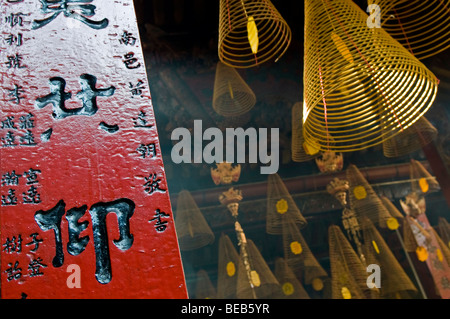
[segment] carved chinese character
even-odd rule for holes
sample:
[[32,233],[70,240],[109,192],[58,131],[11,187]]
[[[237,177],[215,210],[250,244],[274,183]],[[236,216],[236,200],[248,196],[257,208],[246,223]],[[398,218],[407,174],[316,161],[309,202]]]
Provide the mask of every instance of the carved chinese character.
[[163,221],[160,219],[165,218],[169,218],[170,216],[170,215],[160,211],[160,209],[156,209],[155,216],[154,218],[149,220],[149,222],[157,221],[156,222],[154,226],[155,226],[156,231],[160,233],[165,231],[167,227],[168,222],[167,221]]
[[30,277],[42,276],[43,274],[40,270],[41,268],[45,268],[48,266],[42,263],[43,260],[39,257],[37,259],[33,259],[29,264],[28,268]]
[[7,55],[7,60],[5,63],[8,69],[15,68],[24,68],[27,66],[22,65],[22,61],[23,57],[19,54],[14,54],[16,55],[8,56]]
[[124,31],[122,34],[121,39],[118,41],[122,44],[127,45],[133,45],[135,44],[137,39],[134,37],[133,37],[132,33],[128,32],[129,31]]
[[21,46],[23,43],[23,37],[22,33],[18,33],[17,35],[13,34],[8,34],[5,39],[5,42],[10,46],[14,45],[19,46]]
[[136,150],[141,156],[143,158],[150,157],[154,157],[157,155],[155,143],[151,143],[151,144],[144,145],[146,144],[141,144]]
[[16,104],[20,104],[20,100],[24,97],[23,94],[25,92],[22,87],[17,85],[18,84],[14,84],[14,88],[12,89],[6,89],[9,91],[8,96],[13,98],[9,99],[10,102],[15,102]]
[[6,119],[1,122],[1,128],[4,129],[17,129],[14,122],[14,116],[8,116]]
[[10,239],[11,238],[7,237],[6,241],[2,246],[4,247],[2,251],[4,251],[9,254],[14,253],[21,253],[22,251],[22,239],[20,233],[17,238],[14,236]]
[[35,186],[31,186],[29,190],[25,193],[23,193],[23,203],[26,204],[36,204],[41,203],[40,195],[37,191],[37,189]]
[[148,123],[146,114],[144,111],[140,111],[138,116],[137,118],[133,118],[134,123],[134,127],[139,128],[151,128],[152,126],[152,125]]
[[42,27],[53,21],[56,17],[62,13],[66,17],[75,19],[94,29],[102,29],[108,26],[109,21],[105,18],[99,21],[90,20],[88,17],[92,17],[95,13],[96,6],[89,4],[94,0],[40,0],[41,4],[41,12],[44,14],[51,14],[51,15],[41,20],[33,20],[32,29],[37,29]]
[[14,264],[14,267],[12,263],[8,263],[8,267],[10,267],[5,270],[5,273],[7,273],[7,281],[17,280],[21,278],[22,276],[22,270],[23,269],[19,268],[19,263],[17,260]]
[[15,137],[14,132],[10,131],[8,131],[5,137],[1,138],[2,142],[2,147],[14,147],[18,145],[15,142]]
[[144,188],[145,192],[151,195],[152,194],[157,191],[160,192],[166,192],[166,190],[161,188],[160,189],[160,185],[161,179],[157,178],[157,174],[155,173],[153,174],[152,174],[148,177],[144,177],[145,181]]
[[16,197],[14,189],[9,189],[7,195],[1,195],[1,205],[4,206],[13,206],[17,205],[18,198]]
[[34,233],[29,236],[30,238],[31,236],[31,242],[30,242],[24,245],[29,246],[34,245],[34,248],[29,251],[33,252],[36,252],[38,250],[39,246],[40,243],[44,241],[42,239],[38,239],[37,236],[40,234],[36,233]]
[[19,181],[20,175],[17,175],[14,169],[12,172],[6,172],[6,173],[2,175],[1,184],[3,186],[11,186],[11,185],[15,186],[19,185]]
[[123,61],[127,69],[135,69],[140,67],[142,65],[138,62],[137,58],[134,57],[134,53],[132,52],[130,52],[126,54],[125,53],[124,58],[125,60]]

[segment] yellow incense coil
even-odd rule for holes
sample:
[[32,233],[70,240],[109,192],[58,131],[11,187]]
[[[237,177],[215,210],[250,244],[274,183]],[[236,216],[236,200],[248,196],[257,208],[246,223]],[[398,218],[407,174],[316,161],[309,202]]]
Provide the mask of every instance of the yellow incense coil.
[[400,43],[420,60],[433,56],[449,48],[450,48],[450,0],[429,0],[425,1],[421,0],[372,0],[368,2],[373,2],[381,8],[380,22],[383,29],[387,31],[392,37]]
[[220,61],[229,66],[236,68],[250,68],[269,61],[276,61],[284,55],[291,42],[292,34],[288,25],[270,0],[220,0],[219,19],[219,33],[218,54]]
[[[305,0],[304,81],[303,95],[304,99],[303,129],[306,143],[310,140],[319,145],[321,151],[348,152],[362,150],[378,145],[403,132],[416,122],[428,111],[435,99],[439,80],[431,71],[404,47],[381,28],[369,28],[367,24],[368,14],[350,0],[325,0],[321,1]],[[333,139],[330,144],[330,135]]]

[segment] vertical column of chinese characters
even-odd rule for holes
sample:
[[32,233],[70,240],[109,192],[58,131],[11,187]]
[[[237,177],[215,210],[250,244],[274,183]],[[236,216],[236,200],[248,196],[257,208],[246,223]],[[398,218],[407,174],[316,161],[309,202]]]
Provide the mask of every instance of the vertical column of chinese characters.
[[[28,147],[33,146],[37,146],[34,129],[35,128],[33,114],[29,113],[22,115],[16,115],[18,111],[27,106],[24,103],[28,96],[28,88],[23,80],[28,68],[27,57],[23,55],[22,49],[30,39],[29,35],[30,15],[22,1],[16,0],[9,0],[4,3],[6,14],[0,22],[2,27],[1,40],[1,72],[4,74],[2,84],[3,100],[4,104],[0,128],[1,142],[0,146],[4,149],[10,149],[23,146]],[[14,123],[20,120],[19,125]]]

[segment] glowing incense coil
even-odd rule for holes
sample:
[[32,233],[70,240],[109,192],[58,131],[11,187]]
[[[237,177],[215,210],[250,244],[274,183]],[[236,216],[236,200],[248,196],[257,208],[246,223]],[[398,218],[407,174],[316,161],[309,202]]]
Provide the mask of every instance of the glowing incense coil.
[[[303,120],[304,137],[307,141],[311,139],[318,144],[321,151],[349,152],[365,149],[382,143],[407,129],[425,114],[433,103],[437,93],[438,79],[416,58],[381,28],[368,28],[367,23],[368,15],[350,0],[325,0],[321,1],[305,0],[304,83],[303,95],[305,100]],[[329,140],[329,136],[333,136],[333,144]],[[318,125],[326,128],[321,130]]]
[[235,69],[220,62],[219,61],[216,68],[215,81],[213,95],[213,109],[219,114],[226,117],[238,117],[250,111],[256,105],[256,98],[255,94]]
[[284,183],[278,174],[273,174],[268,176],[267,191],[266,225],[266,233],[280,235],[283,233],[283,216],[288,216],[301,228],[305,227],[307,223],[305,218],[304,218],[289,192]]
[[[240,261],[238,269],[237,292],[236,294],[238,299],[264,299],[279,295],[280,287],[279,283],[267,264],[256,246],[252,240],[248,240],[245,252],[241,246]],[[247,273],[246,265],[245,264],[247,258],[249,262],[250,277]],[[248,253],[248,258],[242,255]]]
[[333,225],[329,227],[328,235],[331,276],[332,299],[367,299],[370,294],[369,289],[367,286],[367,275],[366,270],[358,256],[338,226]]
[[288,216],[283,216],[283,235],[284,259],[287,264],[292,270],[299,271],[303,274],[304,283],[310,285],[315,280],[313,279],[327,277],[328,275],[312,253],[307,243],[292,218]]
[[364,243],[363,250],[368,264],[375,264],[380,266],[380,269],[384,269],[383,274],[380,279],[380,297],[383,299],[393,299],[397,296],[413,296],[419,292],[400,264],[378,231],[370,220],[366,218],[363,218],[361,224],[363,231]]
[[225,64],[235,68],[249,68],[273,60],[276,62],[286,51],[290,44],[292,35],[289,27],[286,22],[271,2],[270,0],[220,0],[219,25],[219,32],[218,55],[220,60]]
[[292,108],[292,128],[291,151],[291,157],[294,162],[304,162],[309,161],[320,155],[320,152],[317,152],[313,155],[308,154],[305,150],[304,145],[304,141],[302,125],[303,104],[299,102],[294,104]]
[[352,164],[347,167],[346,176],[350,186],[349,193],[349,200],[351,208],[361,217],[367,217],[375,224],[383,228],[387,228],[387,221],[392,217],[389,212],[371,186],[355,165]]
[[436,128],[423,116],[419,120],[404,131],[389,139],[383,142],[383,155],[390,158],[403,156],[412,153],[421,149],[436,139],[438,132]]
[[395,230],[399,228],[400,226],[400,222],[402,222],[404,218],[404,217],[394,204],[386,197],[384,196],[380,196],[380,199],[385,207],[389,213],[391,217],[387,220],[386,221],[387,228],[391,230]]
[[237,270],[239,263],[239,255],[231,241],[228,235],[222,234],[219,240],[219,249],[218,272],[217,291],[217,295],[219,299],[236,299],[237,275]]
[[303,286],[287,263],[281,258],[277,258],[275,262],[275,276],[280,284],[281,288],[281,299],[311,299]]
[[217,298],[215,286],[212,283],[208,274],[205,270],[201,270],[197,272],[197,277],[196,288],[195,293],[196,299],[215,299]]
[[380,20],[382,28],[388,32],[391,36],[405,47],[409,51],[421,60],[435,55],[449,48],[450,48],[450,0],[430,0],[426,1],[416,0],[369,0],[368,4],[375,3],[381,8],[381,12]]
[[188,190],[183,190],[178,195],[175,218],[175,222],[179,243],[180,249],[188,251],[200,248],[210,244],[214,241],[215,237],[203,215]]
[[419,194],[425,194],[433,192],[440,190],[440,186],[435,177],[432,176],[424,166],[420,162],[415,160],[411,160],[410,167],[410,175],[412,192]]

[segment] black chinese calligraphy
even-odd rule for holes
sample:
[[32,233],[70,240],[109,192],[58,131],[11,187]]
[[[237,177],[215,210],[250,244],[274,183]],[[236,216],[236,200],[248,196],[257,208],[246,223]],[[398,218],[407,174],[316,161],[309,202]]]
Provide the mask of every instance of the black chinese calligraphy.
[[[1,129],[9,129],[5,136],[1,138],[2,143],[2,147],[14,147],[19,145],[22,146],[36,146],[37,144],[34,139],[34,134],[32,130],[35,127],[34,116],[31,112],[27,114],[19,117],[19,122],[17,128],[16,123],[15,116],[8,116],[3,120],[1,122]],[[18,130],[26,130],[23,132],[19,132],[23,135],[16,136]],[[18,145],[16,138],[18,138]]]
[[150,195],[154,193],[155,192],[160,192],[165,193],[166,191],[166,189],[161,188],[160,183],[161,183],[161,179],[157,177],[157,175],[156,173],[152,173],[154,174],[150,174],[148,177],[144,177],[145,181],[144,186],[144,191],[148,194]]
[[130,52],[124,55],[124,59],[123,61],[127,69],[135,69],[140,67],[141,65],[138,61],[138,59],[134,57],[134,53],[132,52]]
[[23,34],[21,33],[16,34],[9,34],[4,38],[5,42],[10,46],[14,46],[12,45],[18,46],[22,46],[23,42]]
[[131,46],[135,44],[137,39],[133,35],[133,34],[125,30],[124,30],[122,34],[120,40],[119,38],[119,43],[126,45],[131,45]]
[[116,123],[115,125],[110,125],[104,122],[101,122],[99,126],[102,129],[107,132],[111,134],[115,133],[119,131],[119,127]]
[[[126,198],[122,198],[114,201],[105,203],[101,202],[95,204],[88,210],[91,217],[93,234],[94,247],[96,258],[96,270],[95,274],[97,281],[103,284],[109,283],[112,278],[112,273],[109,249],[109,245],[106,222],[106,216],[110,213],[116,213],[119,229],[119,239],[113,241],[114,245],[120,250],[125,251],[132,247],[133,241],[133,236],[130,231],[130,219],[134,213],[135,207],[134,202]],[[64,262],[64,255],[62,243],[61,226],[61,222],[65,212],[65,202],[61,199],[53,209],[46,211],[39,210],[35,214],[35,219],[40,228],[44,231],[54,230],[56,250],[52,263],[54,267],[61,267]],[[67,212],[66,217],[68,223],[69,241],[67,245],[68,252],[72,255],[79,255],[84,251],[89,241],[89,236],[80,237],[81,232],[85,230],[88,226],[88,222],[79,222],[80,218],[84,215],[87,209],[87,205],[77,208],[72,208]]]
[[[26,178],[26,185],[29,185],[30,187],[27,191],[22,193],[23,204],[39,204],[41,201],[40,195],[38,191],[37,185],[39,182],[37,177],[42,171],[31,168],[22,174],[21,175],[17,174],[15,170],[2,174],[1,186],[19,186],[19,180],[22,176]],[[14,206],[18,204],[18,199],[16,195],[16,189],[10,188],[7,195],[1,195],[1,206]]]
[[41,4],[41,11],[44,15],[51,14],[42,20],[34,20],[32,24],[32,29],[38,29],[48,24],[62,13],[66,17],[75,19],[94,29],[102,29],[107,27],[109,22],[107,18],[105,18],[99,21],[95,21],[88,18],[95,15],[96,6],[90,4],[94,0],[40,0]]
[[65,92],[66,82],[62,77],[54,77],[49,80],[50,93],[45,96],[37,98],[34,106],[38,108],[43,108],[50,104],[53,106],[52,116],[56,119],[63,119],[69,116],[81,115],[90,116],[94,115],[98,110],[97,97],[108,97],[113,95],[115,91],[115,87],[111,86],[107,88],[96,88],[97,79],[95,76],[88,74],[81,74],[79,82],[81,87],[81,91],[77,92],[76,97],[82,101],[82,107],[70,109],[65,107],[65,102],[73,96],[70,92]]
[[24,23],[24,21],[23,17],[28,15],[21,12],[17,13],[12,13],[8,16],[5,17],[5,22],[12,28],[16,27],[14,26],[18,26],[22,27]]
[[149,222],[153,222],[156,221],[154,225],[155,229],[158,233],[160,233],[164,232],[167,228],[168,221],[163,221],[162,218],[169,218],[170,216],[171,215],[164,213],[166,212],[161,212],[161,210],[160,209],[156,209],[155,213],[154,218],[149,220]]
[[140,145],[136,150],[140,155],[143,158],[150,157],[152,158],[157,156],[156,145],[155,143],[151,143],[149,144],[140,144]]
[[17,69],[26,68],[26,66],[22,64],[23,56],[19,54],[14,54],[16,55],[7,56],[7,61],[4,62],[6,65],[8,69]]
[[152,126],[151,123],[150,125],[147,119],[147,114],[143,111],[141,110],[139,113],[137,118],[133,118],[134,126],[136,128],[144,128],[148,129],[153,127]]
[[132,94],[132,98],[134,98],[134,96],[138,96],[143,97],[143,91],[145,87],[144,85],[143,87],[144,82],[140,80],[139,79],[136,85],[133,85],[130,81],[129,85],[131,94]]

